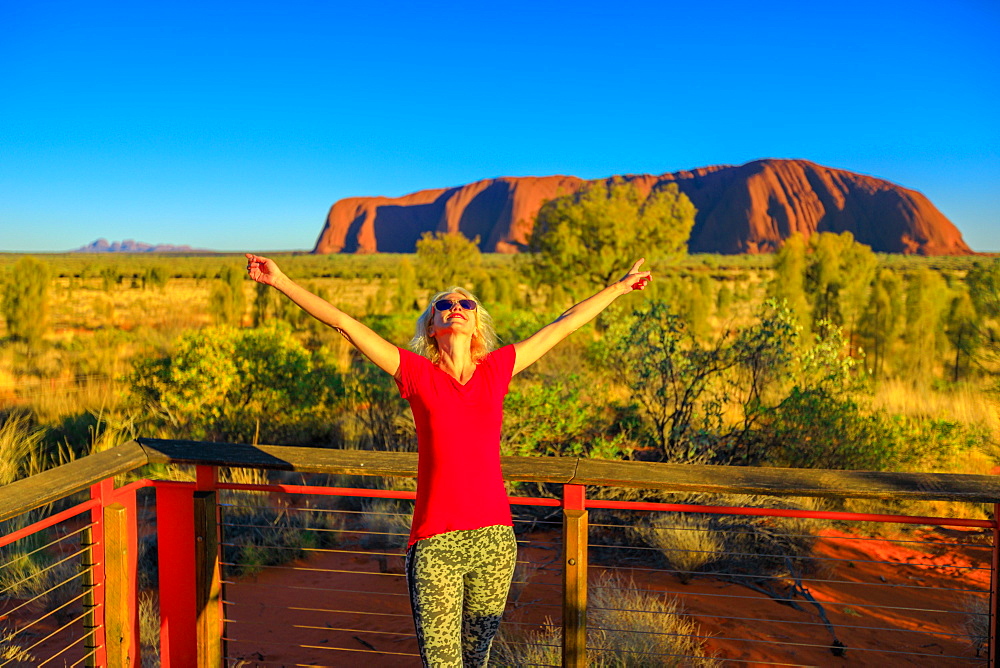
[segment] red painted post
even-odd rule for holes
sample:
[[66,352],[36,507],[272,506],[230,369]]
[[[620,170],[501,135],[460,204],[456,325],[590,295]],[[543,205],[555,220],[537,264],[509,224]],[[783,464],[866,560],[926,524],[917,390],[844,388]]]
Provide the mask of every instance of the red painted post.
[[1000,664],[1000,648],[997,641],[998,627],[997,621],[998,605],[998,598],[1000,598],[1000,553],[1000,503],[994,504],[992,542],[992,551],[990,585],[989,612],[989,628],[988,663],[991,668],[997,668]]
[[104,506],[112,502],[111,498],[114,488],[114,479],[109,478],[91,486],[91,498],[100,502],[90,512],[92,525],[87,533],[89,538],[85,566],[88,570],[83,583],[86,593],[84,605],[88,613],[83,627],[91,634],[85,648],[92,653],[87,658],[87,666],[107,666],[104,603],[105,605],[105,567]]
[[567,667],[582,668],[587,665],[587,609],[588,514],[585,508],[585,486],[566,484],[563,488],[563,617],[562,665]]
[[197,665],[197,615],[195,582],[194,485],[187,485],[156,486],[159,598],[161,622],[161,663],[164,668],[191,668]]

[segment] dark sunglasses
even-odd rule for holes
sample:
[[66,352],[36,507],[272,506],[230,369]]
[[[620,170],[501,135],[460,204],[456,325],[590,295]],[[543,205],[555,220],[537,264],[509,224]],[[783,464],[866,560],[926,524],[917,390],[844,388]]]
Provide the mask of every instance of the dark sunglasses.
[[463,310],[474,310],[477,308],[477,304],[474,300],[468,299],[453,300],[449,299],[442,299],[435,302],[433,306],[438,311],[442,312],[450,310],[457,303]]

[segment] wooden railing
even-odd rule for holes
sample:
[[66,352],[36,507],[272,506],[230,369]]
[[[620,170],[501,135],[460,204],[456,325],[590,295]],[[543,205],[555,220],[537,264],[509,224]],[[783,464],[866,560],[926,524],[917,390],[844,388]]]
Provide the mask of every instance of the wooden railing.
[[[140,439],[0,488],[0,522],[90,489],[101,531],[101,558],[90,559],[103,568],[93,590],[104,602],[105,617],[92,623],[103,630],[103,651],[95,654],[94,665],[135,665],[138,644],[135,626],[135,489],[152,483],[143,481],[115,490],[111,480],[149,464],[183,464],[197,466],[197,483],[157,483],[157,522],[171,531],[171,541],[160,541],[160,578],[171,586],[161,587],[162,661],[164,666],[222,666],[223,660],[215,466],[332,474],[416,477],[417,454],[148,439]],[[614,486],[705,493],[808,497],[961,501],[1000,504],[1000,478],[984,475],[842,471],[684,465],[594,460],[577,458],[504,457],[502,462],[505,480],[563,485],[563,514],[564,617],[563,665],[586,665],[587,507],[615,507],[613,502],[586,502],[585,486]],[[993,520],[954,520],[951,524],[993,528],[994,547],[990,597],[990,665],[997,665],[996,627],[998,568],[996,511]],[[8,535],[2,545],[18,538]]]

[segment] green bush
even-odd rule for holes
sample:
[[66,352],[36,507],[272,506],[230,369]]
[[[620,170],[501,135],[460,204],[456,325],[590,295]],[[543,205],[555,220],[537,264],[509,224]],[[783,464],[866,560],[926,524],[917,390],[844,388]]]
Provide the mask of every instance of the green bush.
[[7,271],[6,280],[3,286],[3,297],[0,301],[0,306],[7,323],[8,334],[13,339],[33,344],[40,341],[47,328],[49,309],[49,266],[31,256],[24,256]]
[[248,442],[255,440],[280,440],[283,433],[293,430],[296,422],[309,416],[326,402],[342,392],[340,377],[333,369],[315,364],[311,355],[293,336],[288,325],[279,324],[257,329],[212,328],[183,335],[172,354],[163,358],[141,360],[130,379],[133,396],[179,436],[198,440]]
[[771,412],[764,432],[770,465],[800,468],[820,468],[858,470],[903,470],[917,467],[934,469],[960,454],[985,443],[987,434],[955,422],[939,419],[918,419],[889,414],[880,410],[866,409],[852,396],[836,396],[821,388],[808,389],[794,388],[787,398]]

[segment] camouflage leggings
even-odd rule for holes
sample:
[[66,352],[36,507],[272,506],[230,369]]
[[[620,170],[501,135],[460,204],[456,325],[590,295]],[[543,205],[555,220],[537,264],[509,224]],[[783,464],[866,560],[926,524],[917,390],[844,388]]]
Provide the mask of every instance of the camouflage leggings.
[[483,667],[487,665],[492,641],[498,629],[506,601],[516,561],[516,544],[512,527],[498,525],[472,530],[457,530],[423,539],[411,546],[406,555],[406,573],[418,641],[424,666],[435,668]]

